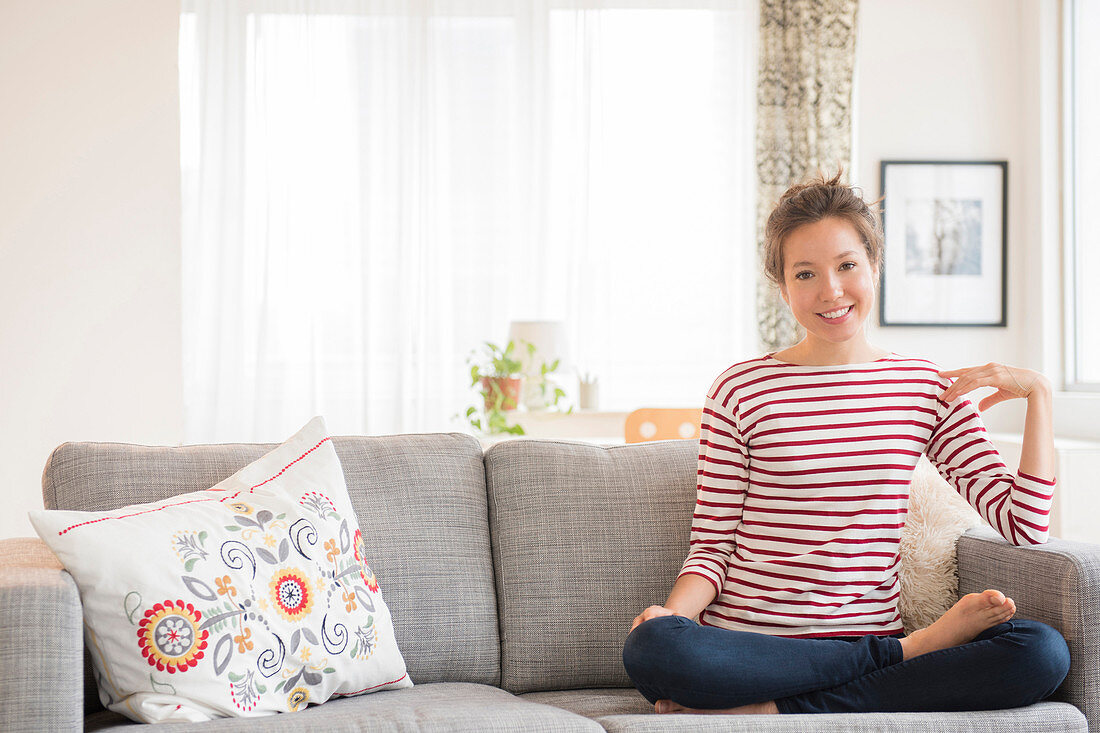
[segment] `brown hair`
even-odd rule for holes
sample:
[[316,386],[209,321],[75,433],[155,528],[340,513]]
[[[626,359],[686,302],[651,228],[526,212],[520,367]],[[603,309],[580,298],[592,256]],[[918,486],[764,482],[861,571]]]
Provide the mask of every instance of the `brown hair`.
[[880,199],[868,205],[855,188],[839,182],[843,172],[842,167],[833,178],[827,181],[819,170],[817,178],[790,187],[781,197],[767,220],[764,233],[764,267],[766,276],[776,284],[782,286],[784,262],[782,246],[786,236],[802,225],[815,223],[830,216],[850,222],[859,234],[872,267],[880,268],[883,256],[883,234],[878,214],[869,207],[880,203]]

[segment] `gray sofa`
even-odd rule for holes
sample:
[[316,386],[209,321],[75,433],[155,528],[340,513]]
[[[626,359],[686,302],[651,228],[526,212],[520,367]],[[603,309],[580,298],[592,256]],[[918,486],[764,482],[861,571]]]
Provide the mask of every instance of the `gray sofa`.
[[[170,730],[235,731],[673,731],[1071,731],[1100,730],[1100,546],[1056,540],[1037,547],[1014,547],[988,529],[969,531],[958,543],[961,594],[997,587],[1015,600],[1019,617],[1041,620],[1062,631],[1074,660],[1069,675],[1052,699],[1024,708],[960,713],[743,716],[658,715],[633,687],[622,666],[621,651],[633,617],[648,605],[663,603],[685,556],[695,496],[696,443],[671,441],[609,447],[549,440],[508,440],[484,452],[474,438],[457,433],[333,439],[399,641],[414,687],[331,701],[294,714],[172,725]],[[13,539],[0,544],[0,731],[130,730],[135,724],[101,708],[83,650],[80,601],[75,583],[38,539]],[[42,477],[45,507],[97,511],[209,487],[275,447],[249,444],[165,447],[69,442],[52,453]]]

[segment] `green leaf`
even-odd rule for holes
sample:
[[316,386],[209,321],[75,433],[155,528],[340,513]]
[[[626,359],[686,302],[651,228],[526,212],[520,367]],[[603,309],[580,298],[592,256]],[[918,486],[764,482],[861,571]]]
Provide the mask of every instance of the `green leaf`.
[[284,512],[285,513],[280,513],[277,517],[277,519],[283,519],[286,517],[286,513]]
[[279,682],[279,683],[275,688],[275,692],[277,693],[281,691],[286,681],[284,680]]
[[199,532],[198,537],[200,543],[204,545],[205,540],[208,536],[208,532],[204,530]]
[[266,686],[261,685],[257,685],[257,690],[260,694],[264,694],[267,690]]
[[477,408],[473,406],[471,406],[467,409],[466,413],[466,417],[468,418],[472,415],[476,414],[477,410]]
[[324,673],[329,674],[335,673],[335,669],[331,667],[326,667],[323,671]]
[[231,682],[238,682],[243,679],[243,675],[238,674],[231,672],[227,675]]
[[225,529],[229,531],[236,532],[238,532],[242,529],[238,526],[234,525],[227,525],[229,526],[225,526]]
[[199,558],[195,557],[190,559],[185,562],[185,569],[188,573],[192,571]]
[[358,642],[357,641],[352,651],[350,655],[354,658],[358,653]]

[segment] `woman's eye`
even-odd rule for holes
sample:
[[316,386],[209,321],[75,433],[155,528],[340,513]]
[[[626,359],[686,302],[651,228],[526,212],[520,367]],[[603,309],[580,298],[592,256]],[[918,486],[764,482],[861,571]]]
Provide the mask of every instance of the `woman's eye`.
[[843,264],[842,263],[841,268],[843,270],[847,270],[856,267],[856,263],[852,262],[847,262]]
[[798,280],[802,280],[806,279],[813,274],[808,271],[803,271],[796,273],[794,277]]

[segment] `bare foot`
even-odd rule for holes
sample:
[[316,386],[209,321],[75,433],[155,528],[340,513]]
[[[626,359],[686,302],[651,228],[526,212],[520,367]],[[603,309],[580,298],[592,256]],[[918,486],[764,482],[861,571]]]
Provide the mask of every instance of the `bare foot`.
[[656,713],[717,714],[778,714],[779,710],[773,701],[762,702],[728,709],[697,709],[687,708],[667,699],[657,701],[655,708]]
[[979,593],[971,593],[964,596],[950,609],[934,623],[901,639],[904,659],[966,643],[986,629],[1009,620],[1016,611],[1014,602],[998,590],[989,589]]

